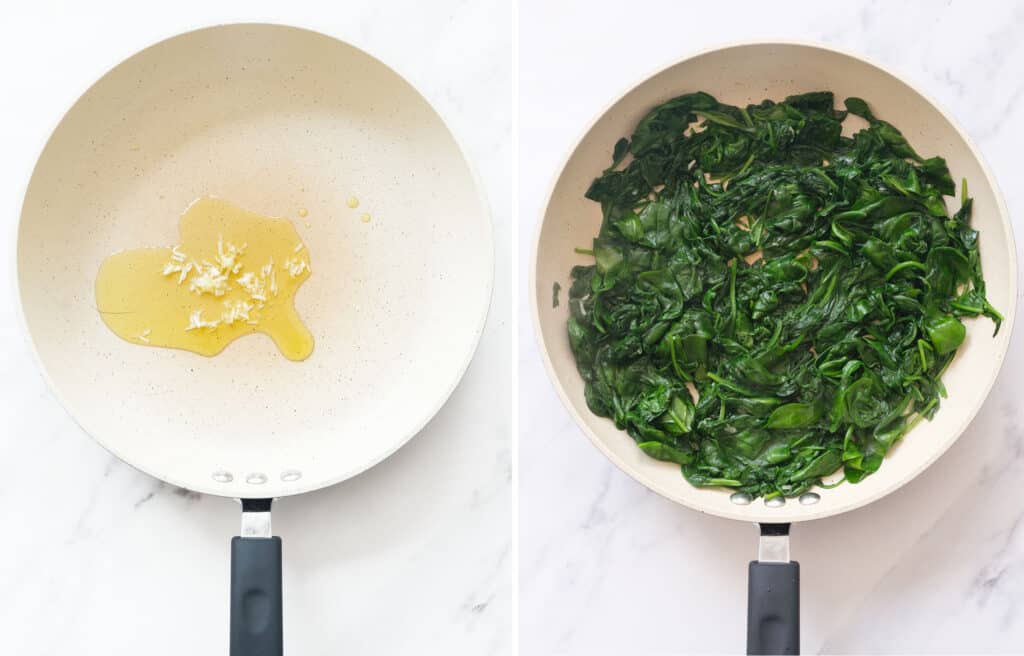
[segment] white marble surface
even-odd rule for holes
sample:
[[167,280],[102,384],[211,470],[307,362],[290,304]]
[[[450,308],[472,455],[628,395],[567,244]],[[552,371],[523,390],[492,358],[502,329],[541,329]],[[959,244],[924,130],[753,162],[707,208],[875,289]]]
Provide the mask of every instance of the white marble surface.
[[[1024,204],[1020,152],[1024,140],[1024,5],[1008,2],[749,2],[686,4],[674,2],[611,3],[522,1],[520,13],[520,261],[525,273],[534,229],[552,176],[585,124],[619,93],[660,66],[701,48],[749,38],[818,40],[863,53],[918,84],[950,110],[976,140],[1000,182],[1020,236],[1024,234]],[[523,654],[637,654],[742,651],[745,637],[746,562],[756,555],[756,529],[751,525],[697,515],[650,493],[610,465],[573,424],[555,396],[538,359],[524,293],[520,294],[520,642]],[[942,459],[901,491],[857,512],[793,528],[793,555],[801,564],[804,653],[1004,653],[1024,650],[1024,413],[1018,408],[1024,352],[1019,340],[1013,344],[995,390],[968,431]]]
[[477,356],[451,401],[421,435],[380,466],[335,488],[275,503],[274,527],[285,543],[286,649],[293,654],[511,654],[514,648],[514,400],[507,393],[514,371],[514,204],[515,184],[514,7],[498,0],[479,2],[267,2],[225,3],[176,0],[170,3],[89,2],[33,2],[8,7],[0,28],[0,75],[5,87],[0,110],[0,196],[4,282],[0,287],[0,396],[0,503],[4,507],[0,562],[0,654],[226,654],[229,538],[238,531],[239,508],[232,501],[197,496],[166,487],[114,459],[79,430],[48,393],[23,340],[13,294],[13,234],[25,182],[47,134],[79,94],[106,69],[149,43],[188,29],[218,22],[265,21],[297,24],[335,35],[370,51],[410,79],[447,118],[480,173],[494,211],[498,256],[496,286],[489,322]]

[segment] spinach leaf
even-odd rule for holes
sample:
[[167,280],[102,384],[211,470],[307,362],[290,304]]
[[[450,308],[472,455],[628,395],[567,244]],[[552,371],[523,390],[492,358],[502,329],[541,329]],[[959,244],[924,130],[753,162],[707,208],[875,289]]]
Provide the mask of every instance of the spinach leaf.
[[[956,190],[943,157],[921,158],[897,128],[874,115],[866,101],[849,97],[840,111],[831,92],[818,91],[742,107],[723,104],[704,91],[682,95],[654,108],[639,122],[630,138],[615,143],[611,165],[592,184],[585,195],[602,205],[603,222],[592,247],[595,264],[573,268],[568,335],[591,410],[629,433],[648,456],[680,465],[684,476],[696,486],[726,486],[757,496],[796,496],[839,470],[854,484],[880,468],[887,450],[921,419],[933,417],[945,392],[940,378],[966,337],[965,317],[989,316],[998,331],[1002,316],[986,299],[976,231],[970,225],[972,206],[964,181],[958,210],[950,216],[944,199]],[[869,126],[846,138],[841,132],[848,113],[864,118]]]

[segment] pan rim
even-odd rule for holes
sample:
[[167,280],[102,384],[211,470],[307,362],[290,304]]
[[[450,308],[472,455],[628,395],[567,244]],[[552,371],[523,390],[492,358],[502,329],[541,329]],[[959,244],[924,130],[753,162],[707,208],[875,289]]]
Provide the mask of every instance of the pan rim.
[[47,388],[67,415],[82,432],[120,461],[149,476],[175,486],[208,495],[226,498],[240,498],[238,494],[218,488],[216,481],[186,481],[154,471],[152,467],[141,465],[126,458],[105,438],[84,426],[72,410],[68,399],[54,380],[38,349],[26,315],[23,299],[19,262],[20,236],[28,191],[42,158],[59,128],[85,97],[115,71],[129,61],[170,41],[204,32],[237,28],[270,28],[305,33],[309,36],[327,39],[351,48],[384,67],[412,90],[438,118],[450,137],[472,180],[485,239],[482,250],[487,254],[489,265],[486,269],[486,279],[482,281],[481,307],[464,355],[448,385],[437,394],[432,409],[388,450],[383,451],[374,459],[362,462],[335,475],[311,482],[303,479],[294,482],[274,481],[253,489],[252,497],[287,497],[330,487],[356,476],[374,467],[398,451],[429,424],[447,403],[463,379],[475,356],[484,332],[493,300],[496,259],[492,210],[476,166],[467,155],[463,142],[446,117],[411,81],[393,66],[364,49],[342,38],[307,27],[272,21],[240,21],[204,25],[159,38],[134,51],[107,68],[78,94],[72,103],[54,122],[37,151],[34,163],[21,187],[21,201],[18,211],[18,219],[12,225],[13,232],[11,265],[13,272],[14,298],[18,323],[32,359]]
[[[683,55],[644,74],[610,99],[586,124],[567,150],[549,181],[541,215],[535,226],[531,246],[529,279],[530,309],[534,340],[548,378],[561,402],[577,426],[598,450],[621,471],[638,483],[667,500],[704,514],[740,521],[797,523],[829,517],[858,509],[893,493],[916,478],[944,454],[958,440],[973,421],[984,404],[1002,368],[1013,334],[1017,307],[1018,269],[1016,242],[1004,197],[990,168],[971,137],[942,105],[907,79],[872,59],[833,45],[809,40],[785,39],[749,39],[724,42]],[[587,418],[578,411],[561,382],[545,342],[540,317],[540,303],[537,287],[538,256],[547,213],[559,182],[570,160],[599,121],[617,104],[636,89],[653,78],[685,62],[717,52],[757,46],[774,46],[816,49],[840,55],[862,63],[897,80],[930,104],[963,140],[993,191],[1000,220],[1006,229],[1011,277],[1008,285],[1011,304],[1004,316],[1003,325],[1008,334],[978,402],[965,416],[952,438],[888,486],[840,507],[813,506],[814,510],[796,513],[780,508],[763,508],[753,505],[722,509],[675,496],[615,454],[592,429]],[[607,420],[591,414],[592,419]]]

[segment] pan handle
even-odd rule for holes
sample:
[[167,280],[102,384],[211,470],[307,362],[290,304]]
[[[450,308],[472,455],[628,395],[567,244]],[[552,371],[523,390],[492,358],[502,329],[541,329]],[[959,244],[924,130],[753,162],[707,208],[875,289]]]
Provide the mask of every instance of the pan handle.
[[271,536],[270,513],[271,499],[242,499],[242,535],[231,540],[230,623],[230,656],[281,656],[283,652],[282,581],[281,538]]
[[761,533],[758,560],[749,563],[748,587],[747,653],[779,655],[799,654],[800,631],[799,626],[799,563],[789,560],[789,524],[760,524]]

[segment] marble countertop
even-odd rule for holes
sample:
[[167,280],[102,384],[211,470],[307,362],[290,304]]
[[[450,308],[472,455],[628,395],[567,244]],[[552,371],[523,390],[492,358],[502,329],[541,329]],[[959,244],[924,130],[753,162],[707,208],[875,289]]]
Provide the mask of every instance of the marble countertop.
[[[550,181],[583,126],[622,91],[666,63],[703,48],[737,40],[778,38],[819,41],[865,54],[922,87],[952,113],[975,140],[999,180],[1019,235],[1024,233],[1024,185],[1020,184],[1020,149],[1024,141],[1024,5],[1008,2],[730,2],[726,13],[710,19],[682,3],[608,3],[523,1],[520,12],[520,265],[525,275],[534,231]],[[698,515],[651,493],[613,467],[584,437],[561,406],[540,364],[523,291],[520,295],[520,645],[523,654],[655,654],[740,652],[745,640],[746,563],[756,556],[757,531],[752,525]],[[1024,415],[1019,407],[1017,385],[1024,385],[1024,346],[1013,343],[994,391],[969,429],[949,452],[921,476],[891,496],[853,513],[793,527],[792,556],[801,562],[803,646],[804,653],[1018,653],[1024,644],[1024,506],[1020,491],[1024,472]]]
[[480,2],[247,2],[243,4],[179,0],[173,3],[28,3],[10,9],[0,28],[0,59],[6,99],[0,106],[0,159],[5,281],[0,287],[0,397],[0,452],[4,537],[0,544],[0,654],[221,654],[227,649],[229,539],[239,531],[238,504],[167,487],[113,458],[78,429],[49,393],[28,352],[14,301],[13,238],[25,182],[48,133],[81,92],[111,66],[149,44],[187,29],[224,22],[264,21],[294,24],[332,34],[372,52],[416,85],[449,122],[480,174],[492,205],[498,256],[492,310],[478,353],[451,401],[420,435],[383,464],[341,485],[275,503],[273,527],[284,543],[285,642],[292,654],[511,654],[514,647],[514,400],[506,393],[515,371],[514,273],[515,191],[514,7],[499,0]]

